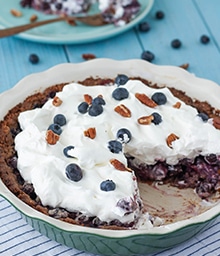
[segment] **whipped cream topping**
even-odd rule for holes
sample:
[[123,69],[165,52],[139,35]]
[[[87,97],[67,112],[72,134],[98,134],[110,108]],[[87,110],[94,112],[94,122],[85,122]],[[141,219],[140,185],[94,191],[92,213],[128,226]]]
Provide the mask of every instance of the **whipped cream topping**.
[[[126,166],[126,159],[124,154],[132,155],[140,161],[149,164],[153,164],[162,159],[169,164],[176,164],[182,157],[193,158],[199,154],[204,155],[211,153],[220,154],[220,145],[215,142],[219,139],[219,131],[214,128],[211,121],[205,122],[199,117],[196,109],[187,105],[172,95],[168,88],[153,89],[136,80],[129,80],[125,85],[120,87],[126,88],[129,93],[128,98],[119,101],[112,97],[112,92],[119,86],[115,84],[110,86],[85,86],[75,83],[68,84],[56,95],[63,103],[55,107],[51,98],[43,107],[23,112],[19,116],[19,121],[22,132],[15,137],[15,145],[18,155],[18,169],[25,180],[32,183],[36,193],[40,198],[43,205],[48,205],[52,207],[62,207],[70,211],[79,211],[88,216],[97,216],[103,221],[109,221],[117,219],[124,223],[132,221],[141,215],[139,194],[136,180],[133,172],[117,170],[109,161],[115,158]],[[106,104],[102,106],[104,111],[98,116],[91,116],[87,113],[83,114],[79,113],[78,108],[79,104],[84,101],[85,93],[95,98],[101,94]],[[57,114],[63,114],[68,122],[62,127],[62,133],[55,145],[50,145],[45,138],[48,128]],[[108,142],[116,139],[117,131],[122,128],[128,129],[132,135],[131,141],[123,145],[122,151],[118,153],[112,153],[108,147]],[[142,103],[136,98],[135,93],[144,94],[150,97],[156,92],[162,92],[167,98],[166,104],[158,105],[153,108]],[[66,166],[71,163],[75,163],[82,169],[83,175],[82,179],[77,182],[70,180],[65,173]],[[155,112],[159,113],[162,118],[162,122],[158,124],[150,123],[146,125],[138,123],[139,117],[148,116]],[[100,187],[101,181],[112,180],[117,185],[114,191],[102,191]],[[122,104],[131,111],[131,117],[123,117],[113,109]],[[84,132],[92,127],[97,131],[94,139],[85,136]],[[175,134],[179,138],[172,142],[172,147],[168,146],[166,139],[171,134]],[[74,146],[68,153],[73,158],[64,156],[63,149],[68,146]],[[177,102],[181,102],[179,108],[173,107]]]

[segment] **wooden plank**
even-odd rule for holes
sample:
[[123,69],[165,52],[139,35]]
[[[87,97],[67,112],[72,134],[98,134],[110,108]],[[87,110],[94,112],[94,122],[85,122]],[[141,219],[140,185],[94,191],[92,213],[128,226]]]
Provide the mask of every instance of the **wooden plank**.
[[[220,84],[220,54],[215,42],[214,33],[210,35],[209,31],[193,1],[189,0],[179,1],[164,1],[156,0],[153,8],[145,20],[150,24],[151,30],[146,33],[137,32],[144,50],[148,50],[156,54],[153,63],[161,65],[180,65],[184,63],[189,63],[190,65],[188,70],[198,76],[213,80],[219,84]],[[204,3],[204,7],[201,12],[205,11],[206,6],[211,6],[217,20],[217,15],[219,15],[220,1],[215,0],[215,4],[211,1]],[[170,44],[173,39],[176,38],[180,39],[182,43],[182,47],[178,49],[173,49]],[[210,43],[206,45],[200,43],[200,36],[204,34],[209,35],[211,39]],[[164,19],[158,21],[155,17],[155,13],[159,10],[163,11],[165,15]]]
[[82,54],[86,53],[90,53],[95,54],[97,58],[108,58],[120,60],[138,58],[140,58],[141,51],[141,47],[136,36],[135,31],[132,29],[120,35],[104,40],[101,41],[88,44],[74,45],[66,46],[66,49],[70,62],[80,62],[84,61],[82,57]]
[[220,51],[220,2],[219,0],[215,0],[209,1],[207,4],[207,0],[194,0],[195,5],[197,9],[200,14],[201,17],[204,21],[205,26],[206,24],[207,29],[214,39],[219,51]]
[[[47,44],[40,44],[26,41],[10,37],[12,38],[5,38],[0,40],[0,54],[1,58],[0,81],[0,92],[10,88],[16,84],[20,79],[29,74],[43,71],[51,67],[60,63],[67,62],[65,53],[62,46],[51,45]],[[39,63],[35,64],[31,64],[29,61],[29,55],[33,53],[37,54],[40,59]]]

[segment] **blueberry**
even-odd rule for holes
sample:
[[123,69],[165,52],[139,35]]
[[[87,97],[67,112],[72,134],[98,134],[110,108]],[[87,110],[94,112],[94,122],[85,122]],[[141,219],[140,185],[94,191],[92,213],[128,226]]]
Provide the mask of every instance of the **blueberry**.
[[100,115],[103,111],[103,109],[102,105],[98,104],[92,104],[89,109],[89,115],[92,116],[96,116]]
[[55,6],[57,10],[61,10],[62,8],[62,3],[57,3]]
[[97,97],[93,99],[92,104],[105,105],[106,104],[104,99],[101,97]]
[[139,31],[144,32],[148,32],[150,29],[149,23],[147,22],[142,22],[138,25]]
[[129,97],[129,93],[126,88],[118,87],[120,88],[116,88],[112,93],[112,97],[116,100],[121,100],[125,99]]
[[141,55],[141,59],[151,62],[154,60],[155,56],[152,52],[148,51],[143,51]]
[[151,98],[156,104],[161,105],[165,104],[167,101],[167,99],[164,93],[160,92],[157,92],[153,94]]
[[117,138],[120,142],[125,143],[131,142],[130,141],[132,137],[131,133],[128,129],[124,128],[120,128],[122,129],[118,130],[117,134]]
[[62,126],[66,124],[66,119],[64,115],[62,114],[57,114],[54,118],[53,122],[54,120],[54,124],[58,124],[58,125]]
[[49,93],[49,97],[53,99],[56,95],[56,91],[52,91]]
[[156,112],[152,113],[153,118],[152,122],[156,125],[160,124],[162,122],[162,118],[160,114]]
[[207,122],[209,118],[207,114],[203,113],[199,113],[198,116],[203,120],[201,121]]
[[210,39],[207,35],[202,35],[200,38],[200,42],[203,44],[205,44],[209,43]]
[[60,135],[62,133],[62,129],[60,125],[58,124],[51,124],[48,128],[48,130],[50,130],[54,132],[55,134]]
[[118,153],[122,151],[122,143],[116,140],[112,140],[108,142],[108,146],[109,150],[113,153]]
[[165,15],[163,11],[157,11],[155,15],[156,19],[163,19]]
[[216,165],[218,163],[218,159],[216,155],[212,153],[213,154],[211,154],[204,156],[204,160],[209,164],[212,165]]
[[106,191],[106,192],[115,190],[116,186],[114,182],[111,180],[106,180],[102,182],[101,181],[100,188],[102,191]]
[[75,148],[73,147],[75,146],[68,146],[64,148],[63,151],[64,155],[69,158],[75,158],[67,153],[69,152],[69,151]]
[[68,178],[73,181],[77,182],[81,180],[83,176],[81,168],[76,164],[72,163],[70,164],[66,167],[66,174],[67,178]]
[[80,103],[78,107],[78,111],[82,114],[85,114],[88,110],[89,104],[87,102],[83,102],[81,103]]
[[115,82],[118,86],[126,84],[129,79],[129,77],[123,74],[119,74],[115,79]]
[[37,64],[39,62],[39,58],[38,55],[34,54],[30,54],[29,59],[29,61],[33,64]]
[[171,41],[171,44],[172,48],[176,48],[176,49],[181,47],[182,44],[180,40],[179,39],[175,39]]

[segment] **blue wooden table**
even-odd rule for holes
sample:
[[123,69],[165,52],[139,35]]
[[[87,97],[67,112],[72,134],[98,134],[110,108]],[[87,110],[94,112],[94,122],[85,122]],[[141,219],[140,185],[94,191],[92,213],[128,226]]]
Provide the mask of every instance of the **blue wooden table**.
[[[197,76],[213,80],[220,85],[220,0],[186,0],[182,1],[160,0],[155,0],[154,5],[150,12],[143,20],[149,23],[151,29],[147,32],[141,32],[137,26],[130,30],[122,34],[112,38],[92,43],[79,45],[75,44],[62,45],[38,43],[27,41],[14,37],[0,39],[0,93],[14,86],[20,79],[29,74],[43,71],[57,64],[68,62],[72,62],[76,63],[85,61],[81,55],[88,53],[94,54],[98,58],[110,58],[119,60],[134,59],[140,59],[143,51],[149,51],[153,53],[155,57],[152,63],[160,65],[176,65],[189,64],[188,71],[193,73]],[[89,254],[71,249],[56,243],[41,235],[25,223],[20,216],[4,199],[0,197],[0,249],[1,255],[79,255],[85,256]],[[193,255],[220,255],[220,218],[218,218],[213,225],[193,239],[172,249],[153,255],[176,255],[180,256]],[[36,64],[29,63],[29,55],[33,53],[37,54],[41,60]],[[170,46],[173,39],[179,39],[182,44],[180,48],[175,49]],[[200,43],[200,37],[205,34],[210,38],[210,42],[206,44]],[[155,19],[155,13],[160,10],[164,12],[165,15],[163,19]]]

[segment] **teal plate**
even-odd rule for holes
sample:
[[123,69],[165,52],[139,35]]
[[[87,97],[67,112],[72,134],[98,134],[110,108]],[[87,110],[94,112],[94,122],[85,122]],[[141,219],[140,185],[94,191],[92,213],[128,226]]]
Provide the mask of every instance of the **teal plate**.
[[[35,210],[23,202],[10,192],[0,179],[0,195],[2,196],[23,215],[24,219],[32,226],[41,233],[49,238],[67,246],[91,253],[105,255],[118,255],[129,256],[160,252],[164,250],[178,245],[196,235],[213,222],[216,217],[220,215],[220,199],[218,194],[216,197],[216,201],[205,210],[198,214],[198,207],[196,213],[190,217],[186,217],[184,211],[177,211],[178,207],[184,206],[176,196],[170,200],[175,207],[175,214],[171,214],[172,218],[178,213],[183,214],[184,218],[175,222],[157,227],[135,230],[111,230],[85,227],[71,224],[55,219]],[[157,66],[142,60],[133,60],[119,61],[107,59],[96,59],[85,62],[76,64],[72,63],[66,63],[58,65],[46,71],[30,75],[24,78],[10,90],[6,91],[0,95],[1,108],[0,111],[0,120],[2,120],[8,111],[10,109],[30,95],[43,90],[51,85],[56,84],[74,81],[81,81],[90,76],[94,77],[113,78],[119,73],[134,77],[141,77],[154,83],[171,86],[185,91],[187,95],[203,101],[207,100],[212,102],[212,106],[220,109],[219,97],[220,93],[220,86],[213,82],[196,77],[181,68],[168,66]],[[160,211],[163,199],[156,200],[153,193],[149,194],[149,190],[144,193],[139,183],[140,193],[144,202],[150,198],[154,203],[154,207],[158,202]],[[194,192],[187,196],[190,206],[195,205],[193,198]],[[171,196],[169,190],[169,197],[166,193],[166,199]],[[180,190],[182,194],[186,190]],[[168,205],[169,210],[172,205]]]
[[[108,25],[97,27],[93,27],[81,24],[75,27],[71,26],[64,22],[60,22],[43,26],[18,34],[17,37],[27,40],[44,43],[59,44],[72,44],[87,43],[101,40],[109,38],[115,36],[124,32],[130,29],[140,22],[150,11],[153,5],[154,0],[140,0],[141,5],[141,9],[138,15],[129,23],[123,26],[119,27],[112,25]],[[19,4],[20,0],[11,0],[3,1],[5,0],[0,0],[1,7],[0,10],[0,28],[7,28],[15,26],[30,23],[29,19],[33,14],[37,14],[39,20],[43,20],[50,19],[56,17],[53,15],[46,15],[40,12],[27,8],[21,8]],[[14,17],[10,12],[11,9],[19,10],[23,13],[22,17]],[[91,13],[97,12],[97,7],[95,6],[91,9]]]

